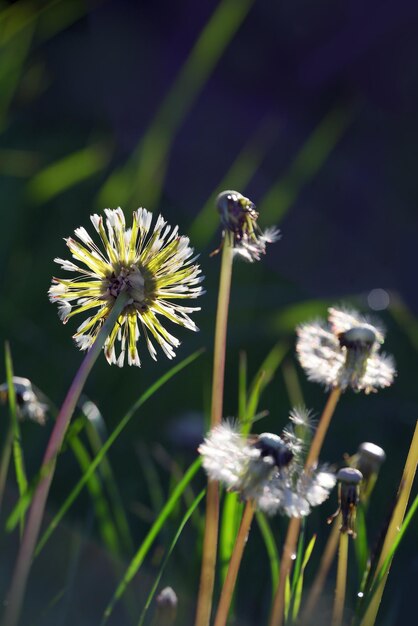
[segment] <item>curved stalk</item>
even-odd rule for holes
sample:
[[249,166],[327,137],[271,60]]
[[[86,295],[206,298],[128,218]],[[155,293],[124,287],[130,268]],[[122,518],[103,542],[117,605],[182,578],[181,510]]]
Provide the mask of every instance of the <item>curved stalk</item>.
[[59,453],[68,427],[75,408],[88,376],[102,349],[105,342],[119,315],[127,302],[128,295],[122,292],[117,298],[109,315],[98,335],[94,343],[88,351],[77,372],[59,412],[46,449],[40,472],[41,479],[35,491],[29,513],[27,524],[19,551],[13,575],[4,618],[3,626],[16,626],[19,620],[27,582],[30,570],[50,487],[54,473],[57,457]]

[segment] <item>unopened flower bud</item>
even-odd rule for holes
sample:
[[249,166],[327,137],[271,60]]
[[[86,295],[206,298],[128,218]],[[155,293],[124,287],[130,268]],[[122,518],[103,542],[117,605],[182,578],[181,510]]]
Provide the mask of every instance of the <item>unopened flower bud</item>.
[[386,455],[383,449],[377,445],[369,442],[365,442],[360,445],[357,454],[356,468],[362,473],[364,480],[368,480],[372,474],[377,474],[382,464],[386,460]]
[[178,600],[175,591],[170,587],[166,587],[160,592],[156,598],[157,609],[154,622],[156,626],[172,626],[176,618]]
[[[14,376],[12,380],[15,392],[17,409],[18,414],[21,419],[28,419],[36,422],[41,425],[45,424],[47,410],[48,406],[41,401],[35,391],[30,380],[24,377]],[[8,401],[8,384],[6,383],[0,385],[0,400],[4,403]]]

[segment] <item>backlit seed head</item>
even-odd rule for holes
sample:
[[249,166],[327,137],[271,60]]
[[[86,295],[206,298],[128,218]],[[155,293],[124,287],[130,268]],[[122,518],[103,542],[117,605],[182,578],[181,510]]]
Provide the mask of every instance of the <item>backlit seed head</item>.
[[203,443],[199,447],[199,452],[202,456],[202,465],[208,475],[209,479],[222,482],[228,490],[237,492],[242,500],[252,500],[256,508],[270,515],[278,513],[292,517],[303,517],[309,514],[312,507],[318,506],[326,500],[336,481],[334,472],[326,466],[313,467],[308,473],[304,469],[304,457],[305,441],[297,441],[297,435],[293,432],[288,444],[288,439],[293,423],[286,428],[281,437],[271,433],[264,433],[247,437],[240,433],[240,423],[224,421],[209,432]]
[[370,320],[357,312],[341,308],[330,307],[328,311],[328,322],[311,322],[300,325],[297,329],[298,338],[296,348],[300,363],[308,375],[309,380],[322,383],[329,388],[339,387],[343,391],[349,388],[356,392],[363,391],[367,394],[391,385],[396,375],[393,359],[380,352],[380,348],[384,341],[384,332],[379,326],[372,324]]

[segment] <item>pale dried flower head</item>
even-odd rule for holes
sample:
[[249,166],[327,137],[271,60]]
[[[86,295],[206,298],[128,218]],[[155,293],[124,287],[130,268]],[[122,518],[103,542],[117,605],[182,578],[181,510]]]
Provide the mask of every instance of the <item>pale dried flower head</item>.
[[211,431],[199,448],[203,466],[210,479],[222,482],[228,490],[237,492],[243,500],[252,500],[258,509],[271,515],[278,513],[292,517],[300,517],[308,515],[312,507],[319,505],[328,498],[330,491],[335,484],[335,475],[327,467],[313,468],[308,474],[303,467],[305,440],[297,441],[297,436],[293,430],[294,422],[284,430],[282,437],[268,432],[244,438],[240,433],[238,422],[226,421]]
[[[30,380],[23,377],[15,376],[12,378],[16,397],[17,412],[20,419],[28,419],[36,422],[41,425],[45,424],[48,405],[41,401]],[[0,398],[3,403],[8,402],[8,384],[5,383],[0,386]]]
[[396,374],[393,357],[380,353],[380,348],[384,341],[384,333],[381,328],[373,324],[365,317],[356,312],[332,307],[328,310],[329,314],[328,322],[313,322],[300,325],[297,329],[297,338],[296,349],[299,360],[307,375],[309,380],[323,384],[328,388],[340,387],[343,391],[348,388],[366,393],[375,392],[378,388],[390,386]]
[[234,254],[250,262],[258,261],[266,251],[266,244],[276,242],[280,237],[280,231],[274,227],[270,227],[263,232],[258,225],[257,220],[259,215],[253,202],[238,192],[230,189],[219,194],[217,198],[216,203],[220,215],[223,228],[223,237],[225,237],[226,232],[230,233],[233,242]]
[[[73,256],[81,265],[59,258],[54,259],[64,270],[77,273],[78,277],[71,279],[53,278],[49,293],[50,300],[58,304],[60,317],[64,323],[77,313],[93,312],[79,327],[73,338],[81,350],[88,349],[93,344],[102,324],[109,314],[119,293],[124,292],[129,295],[129,299],[103,346],[108,363],[123,366],[126,352],[129,365],[141,366],[137,346],[141,334],[154,361],[157,355],[153,340],[160,346],[168,358],[173,358],[180,343],[161,323],[160,317],[194,331],[199,330],[188,314],[201,309],[173,302],[177,300],[193,299],[204,293],[200,284],[203,279],[187,237],[178,235],[178,227],[173,228],[159,215],[152,230],[152,214],[143,208],[134,211],[132,226],[127,229],[123,211],[119,208],[115,210],[105,209],[106,219],[98,215],[91,215],[92,223],[101,241],[103,252],[82,226],[74,231],[79,241],[70,237],[65,240]],[[120,355],[116,355],[115,343],[120,342]]]

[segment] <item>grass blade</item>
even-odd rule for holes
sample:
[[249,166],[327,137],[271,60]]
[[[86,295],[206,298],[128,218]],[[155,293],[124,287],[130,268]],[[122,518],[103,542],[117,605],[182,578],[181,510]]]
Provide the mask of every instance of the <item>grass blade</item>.
[[[91,475],[101,463],[105,455],[121,433],[129,423],[139,408],[167,382],[179,372],[197,359],[203,352],[202,348],[185,359],[172,368],[145,391],[134,405],[129,410],[118,424],[112,433],[103,445],[100,451],[92,461],[89,468],[79,481],[75,486],[51,522],[38,544],[34,556],[38,555],[61,520],[67,511],[76,499]],[[20,499],[14,508],[7,521],[6,529],[12,530],[15,526],[21,514],[26,510],[30,503],[33,492],[40,477],[38,476],[35,483]]]
[[[100,466],[100,474],[108,495],[120,542],[127,554],[133,552],[133,543],[130,528],[118,487],[111,465],[107,457],[105,456]],[[89,401],[88,405],[84,402],[83,409],[83,413],[88,406],[90,413],[94,410],[94,420],[88,417],[86,425],[86,434],[93,452],[94,456],[98,455],[105,441],[106,426],[103,417],[95,404]],[[100,435],[101,430],[105,436]]]
[[155,594],[172,552],[187,522],[200,503],[206,492],[206,488],[200,492],[186,512],[173,539],[166,556],[161,566],[157,576],[149,594],[143,610],[139,619],[138,626],[143,626],[144,621],[147,613]]
[[257,510],[256,515],[257,522],[268,554],[268,555],[271,572],[272,592],[272,597],[273,597],[278,581],[280,559],[278,550],[273,533],[270,527],[270,525],[265,515]]
[[359,575],[360,581],[367,566],[367,563],[369,551],[367,536],[367,529],[365,517],[365,511],[364,507],[361,503],[357,508],[356,521],[357,535],[354,543]]
[[[230,168],[222,179],[216,186],[216,190],[229,189],[244,190],[247,185],[258,169],[269,149],[272,145],[275,138],[277,127],[271,120],[265,120],[236,157]],[[207,246],[219,227],[219,216],[214,209],[216,195],[212,194],[196,217],[188,230],[191,239],[199,249]]]
[[[393,546],[400,532],[416,471],[418,462],[418,421],[417,421],[405,464],[400,484],[397,495],[397,499],[384,540],[382,549],[373,582],[375,585],[377,578],[377,573],[385,565],[385,571],[379,584],[375,586],[375,592],[362,621],[362,626],[373,626],[375,622],[389,571],[390,566],[393,555]],[[392,554],[392,558],[388,557]]]
[[33,204],[42,204],[100,172],[108,164],[110,156],[109,149],[103,144],[95,144],[84,148],[68,155],[47,166],[31,178],[27,186],[27,192]]
[[221,581],[224,582],[228,569],[229,563],[234,547],[243,511],[243,503],[238,500],[236,493],[226,493],[223,501],[222,520],[219,535],[219,551],[220,559]]
[[[108,503],[100,480],[96,473],[92,473],[87,482],[87,488],[90,494],[93,504],[101,536],[104,543],[112,555],[117,556],[121,554],[121,549],[119,539]],[[91,457],[78,435],[70,431],[67,436],[67,440],[80,467],[83,475],[86,473],[91,463]],[[85,423],[84,418],[79,418],[81,422]]]
[[[8,396],[9,402],[10,418],[13,430],[13,445],[12,443],[14,464],[17,482],[20,496],[25,493],[28,485],[25,468],[23,450],[21,444],[21,435],[19,421],[17,413],[16,395],[13,380],[13,369],[12,358],[9,344],[5,343],[5,361],[6,377],[8,388]],[[19,515],[20,525],[20,531],[23,532],[24,522],[24,511]]]
[[305,551],[305,553],[298,576],[296,582],[295,588],[292,597],[293,608],[292,613],[292,620],[295,622],[298,616],[302,597],[303,587],[304,574],[305,570],[310,558],[313,551],[316,540],[316,535],[314,535],[310,541]]
[[271,381],[276,371],[283,359],[288,349],[287,343],[280,341],[271,350],[261,365],[252,382],[248,395],[245,419],[242,430],[244,435],[248,435],[251,430],[253,420],[257,410],[260,397],[264,390]]
[[128,584],[136,574],[143,562],[155,539],[158,535],[164,524],[176,506],[186,487],[196,474],[201,465],[201,458],[199,457],[194,462],[185,474],[182,480],[178,484],[157,518],[131,562],[123,578],[119,584],[113,596],[104,613],[101,624],[105,624],[112,613],[114,607],[123,594]]
[[[416,496],[408,511],[396,537],[388,553],[386,558],[381,567],[378,571],[368,593],[361,606],[361,615],[365,615],[380,585],[388,572],[390,566],[394,556],[414,516],[418,509],[418,496]],[[356,625],[360,623],[360,617],[355,622]]]
[[352,120],[355,112],[355,107],[351,106],[342,107],[331,109],[318,124],[307,139],[282,178],[269,191],[263,198],[260,204],[260,212],[267,223],[273,222],[277,223],[294,203],[301,189],[315,177],[348,127]]

